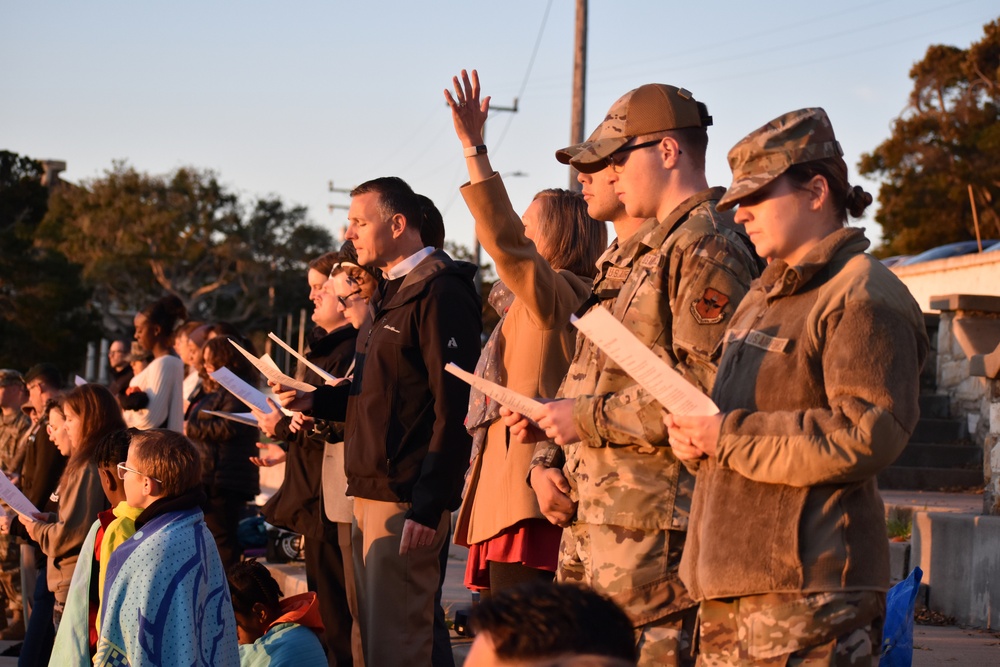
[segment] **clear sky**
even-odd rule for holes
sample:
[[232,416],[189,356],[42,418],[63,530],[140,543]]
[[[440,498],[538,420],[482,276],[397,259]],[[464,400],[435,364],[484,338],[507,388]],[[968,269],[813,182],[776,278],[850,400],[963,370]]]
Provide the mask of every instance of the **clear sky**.
[[[538,189],[568,184],[568,172],[552,155],[569,140],[575,2],[571,0],[314,1],[174,0],[167,2],[0,0],[0,148],[37,158],[63,159],[69,164],[64,178],[76,182],[100,176],[118,158],[145,172],[164,173],[185,165],[216,170],[222,181],[245,196],[276,194],[289,203],[307,205],[312,219],[338,234],[347,212],[327,205],[348,203],[347,195],[327,192],[328,180],[343,189],[380,175],[398,175],[439,204],[452,239],[471,246],[473,222],[458,193],[466,168],[441,91],[461,68],[479,68],[485,94],[505,107],[519,97],[519,113],[496,113],[487,126],[487,141],[496,170],[527,174],[506,179],[516,209],[523,210]],[[856,181],[877,195],[877,185],[857,179],[857,158],[887,137],[910,92],[909,69],[935,42],[965,47],[982,37],[982,26],[1000,14],[996,0],[846,0],[836,3],[637,0],[590,0],[586,130],[588,135],[619,95],[645,82],[682,85],[707,104],[714,117],[708,156],[709,181],[727,185],[726,151],[741,137],[784,111],[818,105],[828,110]],[[871,222],[868,235],[878,239],[878,226]]]

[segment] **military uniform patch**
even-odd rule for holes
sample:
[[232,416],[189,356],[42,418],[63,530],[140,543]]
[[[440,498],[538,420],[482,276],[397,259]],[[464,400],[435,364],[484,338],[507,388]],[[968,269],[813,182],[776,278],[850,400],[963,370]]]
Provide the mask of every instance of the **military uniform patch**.
[[661,258],[661,254],[658,252],[653,252],[645,255],[639,261],[640,266],[647,269],[653,269],[659,266]]
[[631,269],[627,267],[619,267],[615,266],[608,269],[605,275],[608,280],[623,282],[627,279],[631,271]]
[[722,321],[725,316],[725,308],[728,304],[730,300],[728,296],[712,288],[706,288],[704,294],[696,301],[692,302],[691,309],[693,315],[696,321],[700,324],[716,324]]

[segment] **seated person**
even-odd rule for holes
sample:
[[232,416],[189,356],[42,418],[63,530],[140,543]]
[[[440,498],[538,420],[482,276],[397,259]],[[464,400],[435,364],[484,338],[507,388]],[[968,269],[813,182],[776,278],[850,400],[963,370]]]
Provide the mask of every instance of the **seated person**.
[[[473,611],[470,622],[476,638],[464,663],[465,667],[541,665],[563,664],[562,660],[574,656],[592,656],[593,661],[583,660],[580,665],[600,665],[637,664],[635,637],[631,621],[615,603],[590,589],[574,585],[532,582],[505,589],[482,601]],[[600,661],[597,656],[619,660]]]
[[228,579],[237,626],[241,667],[326,667],[327,659],[317,634],[323,632],[316,592],[308,592],[281,600],[281,590],[267,568],[253,559],[237,563],[229,571]]
[[128,504],[144,510],[135,521],[135,534],[115,549],[108,560],[101,608],[101,628],[94,665],[101,667],[108,665],[214,665],[235,667],[239,662],[235,619],[219,554],[200,507],[205,497],[199,486],[201,475],[201,456],[194,444],[180,433],[163,429],[153,429],[133,434],[127,460],[117,466]]

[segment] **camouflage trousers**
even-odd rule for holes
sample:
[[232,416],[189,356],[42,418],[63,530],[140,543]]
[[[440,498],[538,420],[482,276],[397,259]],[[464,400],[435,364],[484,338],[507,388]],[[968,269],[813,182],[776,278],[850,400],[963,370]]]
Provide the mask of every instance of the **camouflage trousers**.
[[561,546],[558,580],[562,582],[584,584],[615,601],[631,618],[635,627],[640,667],[657,665],[678,666],[695,665],[692,650],[697,614],[697,603],[692,600],[678,577],[678,568],[686,534],[681,531],[640,530],[618,526],[575,523],[564,531]]
[[881,641],[881,628],[885,610],[885,594],[876,592],[834,592],[804,595],[798,594],[768,594],[723,600],[707,600],[701,604],[698,643],[698,667],[763,666],[846,667],[871,667],[878,664]]
[[4,608],[20,611],[22,606],[20,566],[20,550],[15,537],[8,534],[0,535],[0,611]]

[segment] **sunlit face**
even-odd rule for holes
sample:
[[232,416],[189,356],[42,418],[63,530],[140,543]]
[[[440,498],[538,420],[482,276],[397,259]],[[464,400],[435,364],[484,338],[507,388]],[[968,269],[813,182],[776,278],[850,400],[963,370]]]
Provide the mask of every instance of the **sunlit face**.
[[769,259],[781,259],[792,263],[803,255],[810,240],[815,238],[817,229],[807,223],[809,210],[809,193],[793,187],[787,178],[781,177],[766,187],[739,201],[735,217],[737,223],[743,225],[759,256]]
[[73,448],[66,424],[66,419],[61,411],[57,409],[52,409],[49,413],[48,424],[46,428],[50,439],[64,457],[68,457],[71,455]]
[[187,351],[188,335],[185,333],[176,333],[174,340],[174,350],[179,358],[186,364],[188,363],[186,356]]
[[534,242],[539,254],[548,259],[547,250],[542,234],[540,217],[542,212],[542,205],[541,201],[536,199],[532,201],[521,217],[524,228],[524,232],[526,237]]
[[65,421],[65,425],[71,447],[73,452],[81,446],[83,435],[83,421],[80,416],[72,408],[67,405],[64,409]]
[[615,188],[612,179],[613,173],[609,166],[598,172],[590,174],[579,172],[577,178],[582,186],[582,194],[587,204],[588,212],[591,218],[600,221],[613,221],[625,215],[625,209],[615,192]]
[[206,374],[210,374],[214,372],[218,369],[213,361],[209,350],[206,348],[203,352],[202,362],[202,366]]
[[186,353],[186,362],[196,369],[200,368],[202,356],[202,348],[193,340],[189,338],[187,342]]
[[140,344],[145,350],[153,350],[156,342],[156,337],[159,332],[159,328],[149,322],[147,317],[141,313],[137,313],[134,318],[134,325],[135,329],[134,340]]
[[[663,169],[661,150],[658,144],[625,153],[618,161],[620,172],[616,173],[613,168],[608,168],[615,193],[624,206],[628,215],[635,218],[648,218],[656,216],[663,191],[663,183],[659,177]],[[633,141],[641,143],[641,138]]]
[[464,663],[464,667],[511,667],[517,663],[506,661],[497,656],[495,646],[489,633],[482,632],[477,634]]
[[346,234],[346,239],[351,240],[357,252],[359,265],[373,265],[383,269],[392,258],[392,250],[394,234],[392,221],[384,219],[379,206],[379,194],[371,192],[353,196],[348,214],[349,225]]
[[0,407],[11,409],[18,409],[25,402],[26,394],[23,384],[16,380],[12,380],[6,384],[0,384]]
[[324,284],[318,292],[315,302],[316,306],[312,316],[313,321],[320,327],[329,332],[334,330],[344,325],[344,318],[341,313],[337,299],[333,289],[334,278],[325,281]]
[[338,308],[345,318],[355,329],[359,329],[364,322],[367,315],[368,305],[367,300],[364,296],[360,285],[346,274],[342,273],[335,276],[331,280],[333,291],[333,298],[337,303]]
[[42,378],[36,378],[26,384],[28,392],[29,399],[37,414],[43,415],[46,402],[52,397],[54,392],[45,382]]
[[328,277],[321,272],[310,268],[307,274],[307,281],[309,288],[309,300],[313,302],[314,305],[318,305],[317,301],[318,301],[322,288]]
[[[149,497],[146,486],[150,482],[146,476],[129,471],[126,471],[122,480],[127,503],[133,507],[145,507]],[[130,451],[126,461],[127,467],[136,470],[142,470],[141,466],[136,460],[132,452]]]

